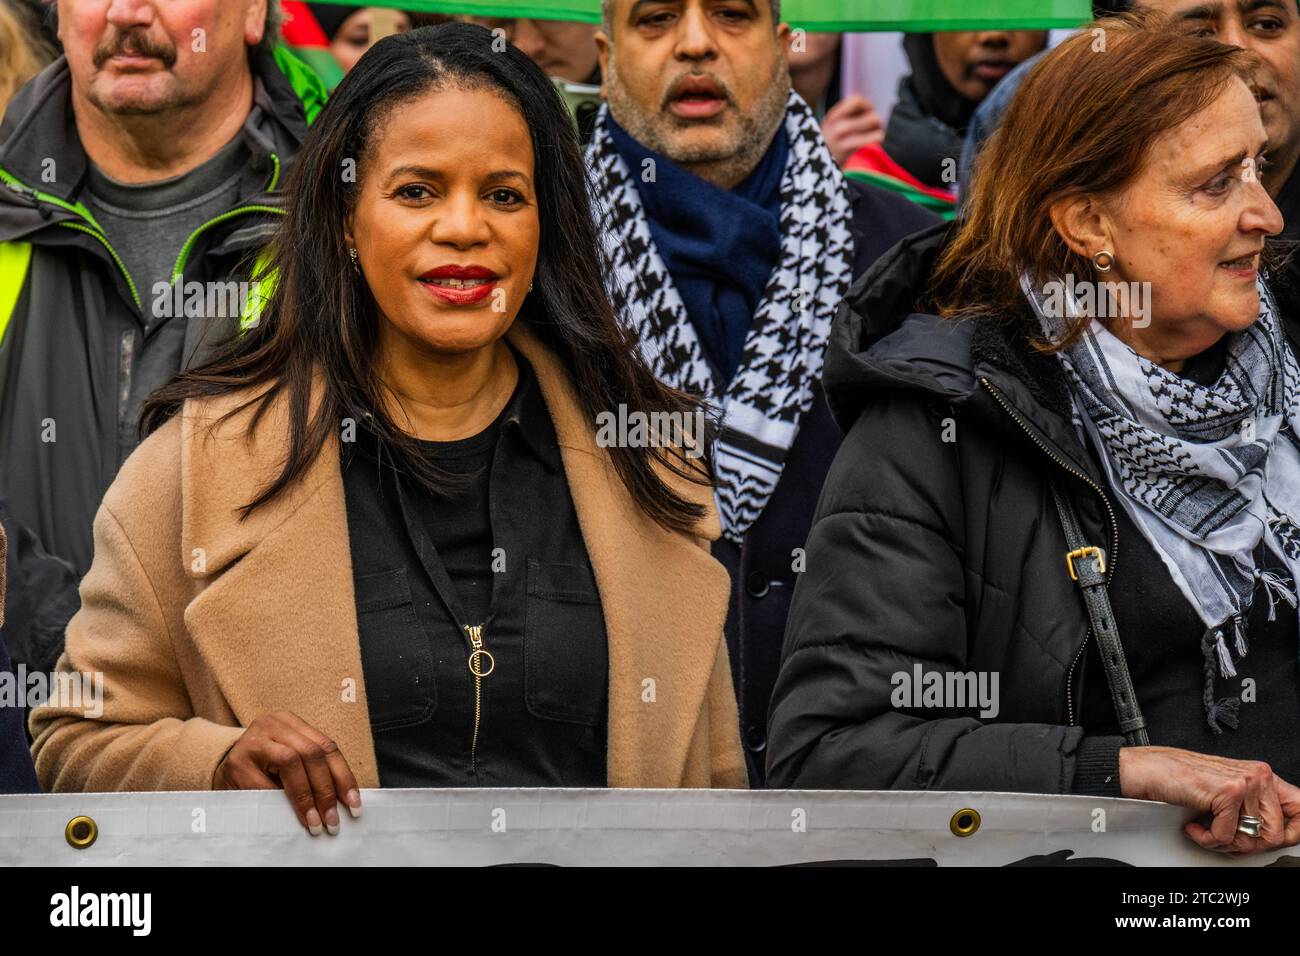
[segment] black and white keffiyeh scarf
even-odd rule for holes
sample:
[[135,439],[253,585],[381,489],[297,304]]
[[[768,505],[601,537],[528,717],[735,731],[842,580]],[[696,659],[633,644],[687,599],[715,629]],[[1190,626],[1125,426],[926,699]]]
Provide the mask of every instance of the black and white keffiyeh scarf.
[[[1098,449],[1110,485],[1207,627],[1201,639],[1206,668],[1205,705],[1211,730],[1220,733],[1220,722],[1236,728],[1239,698],[1213,699],[1215,665],[1222,677],[1236,677],[1232,651],[1239,659],[1248,653],[1245,622],[1258,586],[1264,587],[1273,620],[1278,597],[1295,606],[1297,597],[1284,580],[1255,566],[1261,540],[1283,561],[1295,582],[1300,568],[1300,368],[1288,345],[1271,293],[1261,279],[1259,321],[1226,339],[1225,366],[1215,383],[1205,386],[1166,370],[1138,354],[1094,319],[1080,341],[1059,354],[1070,384],[1077,423]],[[1064,320],[1045,307],[1045,298],[1026,277],[1021,283],[1050,338],[1064,330]],[[1066,313],[1079,314],[1067,295]]]
[[653,371],[666,384],[703,397],[722,411],[722,430],[714,451],[717,476],[716,500],[725,537],[738,543],[762,511],[773,492],[804,415],[812,405],[814,383],[820,378],[832,318],[851,281],[854,252],[846,182],[830,155],[813,114],[796,94],[791,93],[784,122],[790,150],[781,183],[781,255],[769,278],[746,339],[740,367],[724,390],[718,387],[681,298],[654,244],[637,185],[607,132],[603,105],[587,157],[588,176],[594,193],[606,265],[606,283],[617,313],[632,328]]

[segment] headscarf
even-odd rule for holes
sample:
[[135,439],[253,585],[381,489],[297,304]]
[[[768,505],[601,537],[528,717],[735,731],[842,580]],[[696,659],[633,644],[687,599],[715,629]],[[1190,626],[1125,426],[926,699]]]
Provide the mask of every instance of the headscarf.
[[951,179],[945,179],[945,159],[955,161],[960,156],[966,127],[970,122],[978,103],[961,95],[944,76],[934,51],[933,33],[904,35],[904,48],[912,68],[911,73],[900,81],[898,100],[891,112],[882,147],[891,159],[923,184],[933,188],[951,188]]
[[917,101],[924,113],[960,133],[965,131],[979,102],[966,98],[948,81],[941,68],[934,50],[934,33],[912,33],[904,35],[903,46],[911,71],[905,82],[910,84]]

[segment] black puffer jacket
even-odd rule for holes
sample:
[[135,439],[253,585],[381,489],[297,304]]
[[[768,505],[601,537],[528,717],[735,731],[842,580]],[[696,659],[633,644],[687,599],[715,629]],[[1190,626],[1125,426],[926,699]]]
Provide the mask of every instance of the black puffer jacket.
[[[1118,794],[1118,736],[1086,736],[1079,724],[1087,618],[1062,560],[1067,549],[1047,479],[1062,478],[1090,540],[1108,550],[1110,574],[1123,565],[1112,504],[1100,473],[1071,426],[1065,380],[1054,357],[1035,352],[1017,322],[952,322],[910,311],[947,236],[941,226],[900,242],[854,285],[836,320],[826,364],[825,385],[832,409],[847,435],[826,482],[807,546],[807,565],[794,594],[769,724],[768,785],[774,787],[973,790]],[[998,713],[982,720],[975,709],[892,706],[896,673],[914,677],[918,665],[925,671],[998,674]]]
[[[769,724],[768,785],[773,787],[978,790],[1119,795],[1117,726],[1082,600],[1067,573],[1065,541],[1049,484],[1057,479],[1072,500],[1088,541],[1106,549],[1110,600],[1155,744],[1269,762],[1289,779],[1300,772],[1294,729],[1300,710],[1292,608],[1271,621],[1264,600],[1251,609],[1251,669],[1261,687],[1259,702],[1245,706],[1238,731],[1210,734],[1200,707],[1205,670],[1198,645],[1203,625],[1111,491],[1071,422],[1067,383],[1057,358],[1035,351],[1024,332],[1029,315],[958,323],[911,312],[949,233],[950,225],[905,238],[855,283],[837,317],[827,356],[825,384],[831,408],[847,435],[827,478],[807,547],[807,568],[795,588]],[[996,715],[918,697],[897,674],[915,682],[920,673],[997,674]],[[1300,300],[1293,266],[1271,280],[1292,349],[1297,349]]]

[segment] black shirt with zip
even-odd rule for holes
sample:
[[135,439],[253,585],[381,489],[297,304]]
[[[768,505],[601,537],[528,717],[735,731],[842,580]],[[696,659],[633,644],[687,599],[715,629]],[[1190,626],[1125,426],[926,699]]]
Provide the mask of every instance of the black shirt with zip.
[[342,446],[343,470],[363,675],[381,785],[385,787],[605,787],[608,657],[602,606],[564,472],[554,428],[529,364],[518,354],[519,384],[497,421],[476,436],[454,442],[419,442],[422,453],[441,470],[461,479],[450,496],[433,495],[399,472],[377,437],[360,422],[354,444]]

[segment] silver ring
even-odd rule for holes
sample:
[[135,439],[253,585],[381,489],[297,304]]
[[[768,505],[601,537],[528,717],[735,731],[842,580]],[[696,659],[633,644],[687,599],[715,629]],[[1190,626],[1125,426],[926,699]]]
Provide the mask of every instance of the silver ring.
[[1260,834],[1260,829],[1263,821],[1257,817],[1243,814],[1239,818],[1237,832],[1252,838],[1258,838]]

